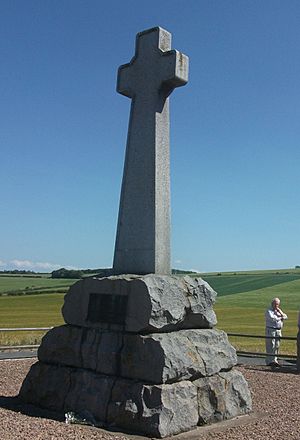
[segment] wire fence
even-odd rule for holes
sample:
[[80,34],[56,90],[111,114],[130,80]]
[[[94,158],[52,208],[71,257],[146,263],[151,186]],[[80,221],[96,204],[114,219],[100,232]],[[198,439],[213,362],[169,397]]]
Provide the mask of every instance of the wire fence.
[[[15,332],[34,331],[45,331],[45,332],[50,330],[54,327],[21,327],[19,328],[0,328],[0,332]],[[40,344],[28,344],[26,345],[0,345],[0,351],[22,350],[30,349],[31,350],[38,349],[39,345]]]
[[[234,333],[227,333],[228,336],[235,337],[249,338],[266,339],[284,340],[297,341],[297,337],[277,336],[255,335],[248,334]],[[248,356],[255,357],[262,357],[271,356],[275,354],[273,353],[262,352],[246,351],[241,351],[237,350],[237,355],[241,356],[250,357]],[[297,355],[281,354],[278,353],[277,357],[282,359],[286,359],[295,360],[299,364],[300,364],[300,360],[298,358],[298,362],[297,359]],[[295,347],[296,349],[296,345],[295,343]]]
[[25,327],[21,328],[0,328],[0,331],[5,332],[25,331],[47,331],[52,329],[54,327],[41,327],[35,328],[29,327],[31,328]]

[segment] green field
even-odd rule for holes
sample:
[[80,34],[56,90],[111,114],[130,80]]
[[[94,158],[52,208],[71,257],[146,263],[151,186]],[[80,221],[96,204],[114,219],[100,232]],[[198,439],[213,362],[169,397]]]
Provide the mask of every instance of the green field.
[[50,278],[49,274],[44,274],[42,275],[33,276],[23,275],[16,275],[12,276],[4,275],[0,275],[0,294],[9,294],[34,293],[47,291],[52,292],[50,291],[56,292],[59,288],[63,292],[67,291],[68,287],[76,281],[71,279],[54,279]]
[[[263,335],[265,330],[264,312],[274,297],[279,297],[281,300],[281,307],[288,314],[288,319],[284,325],[283,336],[296,336],[297,332],[297,317],[300,306],[300,273],[292,270],[288,273],[285,271],[276,272],[264,271],[253,273],[244,273],[215,275],[204,275],[203,278],[218,292],[218,296],[214,309],[217,315],[218,323],[218,327],[229,333],[238,333],[259,335]],[[253,351],[264,351],[264,340],[246,338],[230,337],[230,340],[237,349]],[[295,341],[281,341],[281,352],[286,353],[295,354]]]
[[206,280],[218,293],[219,296],[229,295],[257,290],[272,287],[280,291],[280,284],[288,283],[295,280],[300,280],[300,272],[296,273],[285,273],[275,272],[271,273],[268,271],[261,271],[263,272],[251,273],[241,273],[237,272],[235,276],[233,273],[225,274],[215,275],[205,274],[201,277]]
[[[64,294],[58,294],[53,293],[49,294],[30,295],[14,296],[0,296],[0,328],[31,327],[49,327],[59,325],[63,323],[63,319],[61,313],[61,309],[63,302]],[[0,345],[22,344],[34,344],[39,343],[43,332],[29,331],[31,332],[0,332]]]
[[[78,280],[71,279],[52,279],[49,274],[25,275],[8,275],[0,274],[0,328],[30,327],[50,327],[64,323],[60,312],[63,302],[64,294],[72,284]],[[0,345],[5,345],[34,344],[39,343],[44,332],[31,331],[29,332],[0,332]]]
[[[285,323],[283,336],[296,336],[297,330],[297,314],[300,307],[300,271],[290,269],[277,271],[260,271],[214,274],[205,274],[201,275],[219,294],[214,308],[218,319],[217,327],[229,333],[264,334],[264,313],[274,296],[280,297],[282,309],[287,313],[289,318]],[[48,294],[40,293],[39,295],[5,296],[0,296],[0,327],[35,327],[54,326],[64,323],[60,311],[63,303],[63,293],[52,293]],[[8,333],[0,333],[0,345],[13,343],[20,344],[39,342],[41,334],[36,332]],[[257,351],[264,351],[264,340],[230,337],[232,344],[238,349]],[[37,284],[31,284],[39,289],[51,287],[51,291],[59,290],[59,286],[72,284],[76,280],[54,280],[46,279],[27,280],[27,287],[32,282]],[[4,293],[14,289],[25,289],[26,280],[12,280],[0,278],[0,292]],[[281,341],[281,353],[295,354],[295,341]]]

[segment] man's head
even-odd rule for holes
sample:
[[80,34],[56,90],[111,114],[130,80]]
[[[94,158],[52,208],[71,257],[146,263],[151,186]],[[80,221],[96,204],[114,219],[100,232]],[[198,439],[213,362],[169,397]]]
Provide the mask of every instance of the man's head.
[[275,310],[279,308],[280,304],[280,299],[278,298],[274,298],[271,303],[273,309]]

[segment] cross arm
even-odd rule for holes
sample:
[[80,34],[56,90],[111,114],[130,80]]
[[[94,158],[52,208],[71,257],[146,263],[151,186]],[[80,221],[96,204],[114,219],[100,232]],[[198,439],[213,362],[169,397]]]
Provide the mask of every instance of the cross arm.
[[188,82],[188,78],[189,58],[182,53],[176,50],[171,50],[163,53],[162,56],[163,63],[164,69],[164,77],[167,78],[163,80],[163,84],[168,87],[172,89],[177,87],[184,86]]
[[125,64],[120,66],[118,70],[117,83],[117,92],[130,98],[134,97],[133,96],[133,91],[131,83],[131,71],[133,67],[131,62],[127,64]]

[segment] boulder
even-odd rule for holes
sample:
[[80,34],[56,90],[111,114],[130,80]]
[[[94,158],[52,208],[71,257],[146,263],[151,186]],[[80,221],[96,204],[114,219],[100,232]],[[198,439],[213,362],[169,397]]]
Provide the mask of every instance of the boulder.
[[39,360],[45,363],[88,369],[104,374],[112,375],[116,375],[119,368],[120,351],[123,345],[124,336],[121,332],[103,331],[69,325],[63,325],[52,329],[43,337],[42,342],[38,350],[38,356]]
[[109,405],[107,423],[109,427],[116,429],[120,428],[142,434],[151,437],[165,437],[194,429],[197,425],[199,418],[198,411],[197,390],[193,383],[188,381],[183,381],[178,383],[162,385],[148,385],[138,382],[130,382],[122,380],[118,380],[113,388],[111,401]]
[[217,322],[213,307],[217,293],[201,278],[167,276],[152,274],[143,276],[125,275],[102,278],[94,277],[80,280],[71,287],[66,295],[62,311],[66,323],[83,327],[124,331],[138,333],[147,333],[171,331],[187,328],[212,328]]
[[239,372],[234,370],[219,373],[213,376],[198,379],[194,381],[185,381],[169,384],[152,385],[133,380],[124,379],[117,377],[98,374],[92,371],[61,366],[50,365],[39,362],[32,367],[21,387],[20,396],[24,401],[50,409],[62,412],[74,411],[76,413],[83,413],[87,411],[99,426],[104,426],[112,429],[127,430],[152,437],[164,437],[190,430],[200,425],[230,418],[249,412],[251,408],[251,397],[245,380]]
[[170,333],[155,333],[148,335],[126,335],[124,339],[124,345],[120,354],[120,360],[121,364],[120,375],[124,377],[128,377],[144,381],[150,383],[171,383],[184,380],[193,380],[199,377],[210,376],[223,370],[227,370],[233,367],[237,362],[236,351],[230,344],[225,332],[213,329],[192,329],[190,330],[182,330]]
[[200,378],[193,383],[197,387],[198,393],[199,425],[214,423],[219,421],[233,418],[240,415],[246,414],[250,412],[252,403],[250,391],[247,383],[241,372],[234,369],[227,372],[221,372],[211,377]]
[[38,351],[39,360],[46,363],[66,365],[71,367],[84,368],[103,374],[114,375],[155,384],[170,383],[187,379],[192,380],[199,377],[210,376],[222,370],[227,370],[233,367],[237,362],[235,349],[229,344],[227,336],[224,332],[214,329],[190,329],[169,333],[154,333],[145,335],[96,330],[66,325],[52,329],[46,334]]

